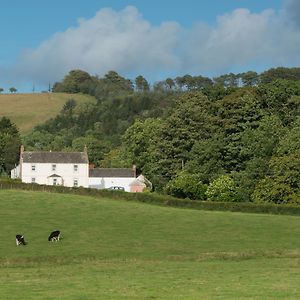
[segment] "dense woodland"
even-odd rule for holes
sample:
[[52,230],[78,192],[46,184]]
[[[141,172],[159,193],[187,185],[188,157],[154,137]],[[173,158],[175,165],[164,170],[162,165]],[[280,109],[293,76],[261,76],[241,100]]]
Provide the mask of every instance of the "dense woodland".
[[[82,93],[95,96],[96,102],[79,106],[71,97],[56,117],[38,126],[28,135],[22,139],[27,149],[46,150],[82,151],[84,144],[88,147],[90,162],[100,167],[130,167],[133,163],[152,182],[155,190],[184,198],[218,201],[243,201],[285,203],[300,203],[300,68],[275,68],[259,74],[251,71],[240,74],[227,74],[212,79],[207,77],[187,75],[175,78],[168,78],[151,86],[143,76],[138,76],[133,82],[110,70],[102,79],[80,70],[72,70],[64,79],[53,86],[53,92]],[[3,171],[7,171],[11,165],[1,162]]]

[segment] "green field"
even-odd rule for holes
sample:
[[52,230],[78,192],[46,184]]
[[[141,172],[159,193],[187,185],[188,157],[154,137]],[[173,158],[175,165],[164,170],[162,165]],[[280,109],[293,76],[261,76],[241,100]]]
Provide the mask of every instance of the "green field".
[[26,134],[35,126],[44,122],[48,119],[57,115],[67,100],[74,99],[78,103],[83,103],[96,100],[92,97],[87,95],[75,94],[53,93],[34,93],[32,94],[0,94],[0,117],[6,116],[12,120],[17,126],[21,134]]
[[[79,196],[37,192],[0,190],[0,283],[0,299],[250,299],[300,299],[300,218],[292,216],[263,215],[222,212],[211,212],[155,206],[139,203]],[[49,243],[47,239],[49,232],[58,229],[62,231],[63,239],[58,243]],[[15,246],[14,235],[21,232],[29,242],[27,246]]]

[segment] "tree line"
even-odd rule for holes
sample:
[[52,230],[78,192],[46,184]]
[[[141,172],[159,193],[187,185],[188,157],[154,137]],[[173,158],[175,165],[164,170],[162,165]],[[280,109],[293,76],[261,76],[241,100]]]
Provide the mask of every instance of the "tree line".
[[268,70],[260,74],[251,71],[240,74],[228,74],[212,79],[206,77],[186,75],[172,79],[168,78],[151,86],[143,76],[139,76],[132,82],[113,71],[109,72],[102,78],[97,77],[80,70],[73,70],[60,82],[54,85],[52,92],[84,93],[96,96],[97,102],[79,106],[71,97],[57,116],[34,128],[32,132],[22,139],[28,149],[39,150],[81,151],[84,145],[88,146],[90,162],[101,167],[127,167],[133,164],[151,180],[156,191],[162,192],[184,198],[218,201],[241,201],[287,203],[299,203],[300,183],[300,145],[299,138],[300,68],[277,68]]

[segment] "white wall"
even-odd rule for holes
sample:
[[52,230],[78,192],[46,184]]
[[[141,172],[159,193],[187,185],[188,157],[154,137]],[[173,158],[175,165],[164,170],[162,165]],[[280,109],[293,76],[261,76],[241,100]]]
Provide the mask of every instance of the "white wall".
[[18,166],[11,170],[11,178],[14,179],[20,178],[20,165],[18,165]]
[[[56,164],[56,171],[52,170],[53,163],[34,163],[36,164],[28,163],[22,163],[22,182],[28,183],[32,183],[32,178],[35,178],[35,183],[40,184],[53,185],[53,179],[48,177],[53,174],[55,174],[62,176],[64,186],[73,187],[75,178],[78,182],[78,186],[88,187],[89,183],[88,176],[89,172],[88,168],[88,164],[75,164],[78,166],[78,170],[74,172],[74,164]],[[35,171],[32,170],[32,165],[35,165]]]
[[135,180],[136,179],[135,177],[123,178],[111,177],[113,178],[106,177],[102,178],[104,177],[97,178],[99,177],[90,177],[89,180],[89,186],[93,188],[96,188],[101,189],[108,188],[113,186],[117,186],[122,187],[124,188],[126,192],[130,192],[130,188],[129,184]]

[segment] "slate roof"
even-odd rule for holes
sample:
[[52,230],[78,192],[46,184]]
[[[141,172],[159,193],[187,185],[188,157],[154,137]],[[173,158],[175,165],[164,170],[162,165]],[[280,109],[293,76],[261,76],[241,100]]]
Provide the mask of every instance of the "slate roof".
[[120,177],[126,178],[135,177],[135,171],[131,168],[97,168],[93,169],[90,169],[89,172],[89,177],[99,177],[97,178],[105,177],[109,177],[113,178]]
[[87,153],[83,152],[43,152],[45,151],[37,152],[33,152],[25,151],[22,155],[24,164],[25,163],[63,163],[80,164],[84,164],[88,163],[88,157]]

